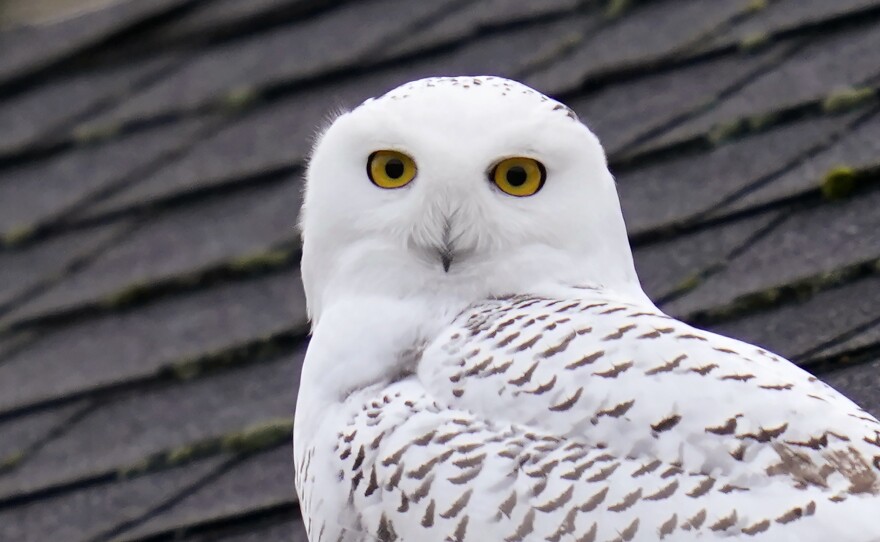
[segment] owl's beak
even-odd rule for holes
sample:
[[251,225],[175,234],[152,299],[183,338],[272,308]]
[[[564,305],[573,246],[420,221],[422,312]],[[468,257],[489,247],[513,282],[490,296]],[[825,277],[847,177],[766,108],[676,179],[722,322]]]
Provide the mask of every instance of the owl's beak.
[[453,260],[453,256],[451,252],[447,247],[443,247],[445,248],[440,250],[440,257],[441,261],[444,271],[448,273],[450,267]]
[[452,232],[452,221],[456,212],[454,212],[444,217],[443,234],[443,244],[437,248],[444,271],[444,272],[448,273],[455,256],[454,240]]

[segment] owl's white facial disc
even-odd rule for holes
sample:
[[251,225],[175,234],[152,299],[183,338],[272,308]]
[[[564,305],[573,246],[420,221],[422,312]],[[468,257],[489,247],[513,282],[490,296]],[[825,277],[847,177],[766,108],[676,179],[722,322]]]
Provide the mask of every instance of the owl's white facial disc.
[[[527,291],[536,285],[554,281],[600,285],[643,299],[633,267],[616,191],[599,141],[567,107],[519,83],[495,77],[428,78],[403,85],[338,117],[320,138],[310,162],[301,226],[303,234],[303,278],[313,321],[336,296],[383,295],[395,297],[436,296],[471,302],[493,295]],[[540,162],[546,178],[537,193],[521,197],[504,192],[492,179],[493,167],[512,156]],[[382,188],[368,176],[368,162],[374,153],[387,150],[402,153],[415,163],[415,177],[402,187]]]

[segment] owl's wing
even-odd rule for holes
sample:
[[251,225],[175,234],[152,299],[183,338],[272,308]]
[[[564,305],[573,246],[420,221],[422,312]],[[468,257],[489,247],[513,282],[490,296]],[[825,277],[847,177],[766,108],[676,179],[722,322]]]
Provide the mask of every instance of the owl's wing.
[[[651,309],[612,300],[597,291],[583,290],[579,298],[558,299],[524,296],[488,302],[465,313],[424,353],[418,377],[438,401],[495,421],[503,420],[607,448],[622,456],[655,458],[704,470],[716,468],[736,475],[776,468],[788,456],[806,457],[817,471],[834,469],[821,475],[827,485],[845,492],[850,485],[880,491],[880,422],[822,382],[783,359],[760,348],[694,328]],[[864,469],[848,469],[844,456],[864,465]]]
[[[840,540],[867,542],[880,540],[878,485],[880,424],[858,407],[786,361],[756,347],[696,330],[659,313],[604,297],[597,291],[580,291],[560,299],[525,296],[494,300],[466,311],[423,352],[418,373],[355,392],[345,399],[351,413],[342,424],[326,422],[325,432],[334,449],[313,447],[302,454],[298,472],[312,540],[495,541],[684,541],[730,538],[767,542]],[[330,465],[325,478],[315,477],[312,464]],[[326,507],[333,502],[347,503],[339,513]]]
[[[597,291],[583,290],[565,299],[523,296],[494,300],[468,310],[424,351],[416,383],[404,390],[400,424],[413,426],[412,418],[426,420],[422,429],[388,429],[377,456],[376,473],[363,471],[363,483],[400,491],[400,510],[423,503],[424,523],[459,517],[455,510],[468,505],[523,534],[550,510],[543,536],[562,540],[545,529],[569,530],[575,517],[580,535],[590,534],[592,518],[601,533],[618,532],[624,541],[629,529],[646,529],[655,535],[669,529],[760,532],[784,523],[789,534],[795,519],[809,525],[807,536],[817,533],[815,522],[834,526],[827,534],[839,535],[860,522],[858,513],[880,507],[880,423],[844,397],[787,361],[760,348],[695,329],[654,310],[614,300]],[[581,517],[604,490],[602,514]],[[495,498],[507,491],[521,518],[505,512],[507,500]],[[513,530],[503,536],[518,539]]]
[[[503,541],[593,542],[670,540],[680,542],[731,539],[767,542],[818,542],[828,540],[875,542],[880,539],[880,527],[876,523],[877,498],[870,495],[830,500],[826,489],[815,484],[793,485],[768,475],[735,478],[719,470],[618,454],[611,448],[586,443],[582,438],[563,436],[445,406],[436,402],[414,377],[357,398],[364,405],[341,431],[332,458],[339,471],[334,481],[345,489],[345,499],[356,512],[358,528],[338,530],[336,517],[325,513],[313,530],[312,540],[447,541]],[[318,485],[313,492],[328,492],[331,487]],[[318,506],[311,514],[318,518],[322,512]]]

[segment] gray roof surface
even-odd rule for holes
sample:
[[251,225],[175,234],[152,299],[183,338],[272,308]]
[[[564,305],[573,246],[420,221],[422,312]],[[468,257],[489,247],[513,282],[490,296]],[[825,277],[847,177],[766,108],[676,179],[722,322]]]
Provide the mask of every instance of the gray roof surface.
[[701,326],[759,344],[795,360],[878,415],[880,404],[880,0],[611,1],[585,0],[368,0],[333,2],[322,0],[131,0],[54,24],[0,31],[0,385],[0,541],[304,541],[292,480],[290,438],[299,370],[307,340],[296,223],[303,163],[313,133],[332,111],[427,74],[495,74],[518,78],[569,103],[604,142],[616,177],[640,275],[648,293],[668,312]]

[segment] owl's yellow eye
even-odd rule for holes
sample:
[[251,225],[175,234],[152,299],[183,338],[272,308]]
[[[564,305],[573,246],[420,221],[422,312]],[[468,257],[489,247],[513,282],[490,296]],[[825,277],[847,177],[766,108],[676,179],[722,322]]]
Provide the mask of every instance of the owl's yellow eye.
[[546,169],[541,163],[534,159],[523,157],[515,157],[502,160],[490,171],[490,178],[502,191],[510,195],[520,197],[530,196],[538,192],[544,184],[546,177]]
[[370,179],[373,183],[382,188],[391,189],[403,187],[413,180],[417,172],[417,168],[413,159],[405,154],[391,150],[381,150],[372,153],[369,157],[367,165],[367,172]]

